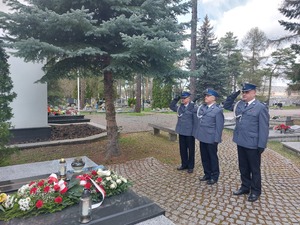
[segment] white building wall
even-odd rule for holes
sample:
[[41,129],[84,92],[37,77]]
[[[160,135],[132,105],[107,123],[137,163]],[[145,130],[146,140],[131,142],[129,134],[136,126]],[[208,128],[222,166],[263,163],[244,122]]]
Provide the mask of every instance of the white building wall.
[[12,110],[14,115],[11,122],[15,129],[47,127],[48,126],[47,103],[47,84],[36,83],[34,82],[42,77],[43,73],[41,64],[25,63],[23,59],[10,56],[8,62],[10,65],[10,75],[12,79],[13,83],[13,91],[18,95],[11,104]]

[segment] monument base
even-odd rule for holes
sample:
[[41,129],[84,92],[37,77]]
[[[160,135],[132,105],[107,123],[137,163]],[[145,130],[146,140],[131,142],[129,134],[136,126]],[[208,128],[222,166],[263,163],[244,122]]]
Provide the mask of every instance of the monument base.
[[36,140],[48,140],[51,136],[51,127],[49,126],[45,127],[29,128],[11,129],[10,130],[10,131],[12,135],[11,142],[18,142],[16,143],[26,142],[26,141],[35,139]]
[[[130,190],[118,195],[110,197],[105,199],[103,204],[98,208],[92,210],[92,220],[87,224],[102,225],[115,225],[134,224],[139,223],[158,216],[166,214],[164,210],[146,197],[141,197],[136,194],[131,190]],[[79,211],[79,205],[74,205],[59,212],[46,214],[41,215],[24,219],[14,219],[7,222],[0,221],[0,224],[13,225],[41,225],[39,224],[48,225],[73,225],[80,224],[79,219],[80,216]]]

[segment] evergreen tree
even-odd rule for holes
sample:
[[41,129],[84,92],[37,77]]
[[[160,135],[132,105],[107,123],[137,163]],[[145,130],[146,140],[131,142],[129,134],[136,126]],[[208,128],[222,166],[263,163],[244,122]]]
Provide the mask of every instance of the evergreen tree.
[[220,95],[226,94],[225,89],[226,77],[223,70],[224,66],[224,61],[221,56],[220,53],[219,45],[216,41],[216,39],[213,32],[212,33],[213,28],[210,23],[208,16],[206,16],[200,29],[197,36],[197,69],[201,71],[197,75],[197,93],[201,93],[208,88],[212,88],[219,92]]
[[5,165],[5,161],[8,155],[12,154],[14,151],[14,149],[10,149],[6,147],[6,145],[9,141],[11,136],[10,133],[9,129],[11,128],[11,123],[7,121],[9,121],[13,116],[12,111],[12,109],[9,104],[11,103],[16,96],[16,94],[12,91],[13,87],[13,83],[11,79],[9,71],[8,56],[5,52],[5,51],[0,45],[0,165]]
[[231,79],[228,79],[227,88],[226,88],[228,93],[235,92],[238,85],[238,78],[240,77],[241,73],[241,66],[243,58],[241,52],[241,50],[237,48],[238,42],[238,40],[236,36],[231,32],[227,32],[224,37],[223,37],[219,40],[221,52],[225,60],[225,70],[224,68],[225,74]]
[[172,86],[174,83],[171,77],[160,78],[158,77],[153,79],[153,84],[152,95],[153,99],[152,104],[152,108],[168,108],[170,103],[172,99]]
[[296,40],[296,43],[291,44],[292,49],[296,50],[296,51],[299,55],[300,51],[300,46],[297,42],[300,36],[300,25],[299,21],[300,15],[300,9],[299,11],[300,5],[300,1],[298,0],[284,0],[283,4],[282,5],[279,9],[279,10],[283,15],[289,19],[288,21],[284,20],[279,20],[280,25],[284,26],[285,30],[287,30],[292,33],[292,34],[286,37],[284,37],[280,40]]
[[184,51],[180,49],[184,35],[184,26],[177,23],[177,15],[188,12],[189,2],[185,3],[181,0],[169,0],[165,1],[157,0],[64,0],[57,1],[28,0],[23,4],[17,0],[7,0],[6,4],[13,9],[12,13],[0,12],[0,28],[4,29],[6,42],[8,47],[16,49],[16,55],[28,61],[48,62],[44,65],[45,75],[41,81],[58,78],[67,77],[71,78],[71,72],[81,68],[92,71],[94,76],[104,76],[104,94],[106,105],[107,134],[109,140],[107,150],[107,157],[120,154],[118,143],[118,130],[114,102],[114,83],[116,79],[130,77],[135,73],[158,75],[178,71],[174,67],[174,62],[182,58]]
[[262,65],[262,60],[265,58],[261,55],[266,49],[268,45],[268,40],[264,32],[255,27],[255,28],[250,29],[250,30],[245,36],[242,41],[243,49],[244,62],[243,69],[243,82],[249,82],[255,84],[259,87],[262,85],[262,81],[264,74],[264,72],[261,67]]
[[[298,54],[300,53],[300,46],[298,42],[300,35],[300,25],[299,21],[300,15],[300,1],[298,0],[284,0],[282,7],[278,9],[286,18],[287,16],[288,21],[284,20],[280,20],[279,23],[286,28],[284,29],[287,30],[291,32],[291,35],[286,36],[279,40],[285,40],[292,41],[291,48],[296,51],[297,55]],[[290,83],[289,85],[289,89],[295,91],[295,90],[299,91],[300,89],[300,74],[299,65],[294,63],[292,72],[288,74],[288,76],[292,81],[291,85]]]

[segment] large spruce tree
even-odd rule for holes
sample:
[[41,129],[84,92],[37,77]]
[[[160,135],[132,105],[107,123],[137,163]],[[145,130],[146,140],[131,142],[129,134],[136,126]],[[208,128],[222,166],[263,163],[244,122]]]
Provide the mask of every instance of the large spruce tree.
[[106,115],[108,140],[107,157],[120,154],[117,136],[118,131],[114,103],[114,85],[115,79],[132,77],[136,73],[157,75],[166,74],[174,70],[174,62],[182,57],[180,49],[182,45],[184,26],[178,24],[177,15],[188,12],[189,4],[181,0],[71,0],[50,1],[40,0],[26,0],[24,4],[17,0],[7,0],[6,4],[10,6],[13,11],[9,13],[0,12],[0,28],[4,29],[4,37],[7,46],[16,50],[15,55],[23,58],[27,61],[33,61],[44,62],[45,75],[42,81],[58,78],[71,77],[80,69],[89,70],[96,76],[104,76],[104,95],[106,102]]
[[[292,34],[285,37],[284,37],[280,40],[287,40],[292,42],[291,47],[298,55],[300,52],[300,45],[298,44],[300,35],[300,24],[299,20],[300,16],[300,1],[298,0],[284,0],[282,7],[279,8],[279,11],[289,20],[279,20],[279,22],[284,28],[290,32]],[[293,72],[292,72],[288,74],[288,78],[290,78],[292,82],[289,86],[289,89],[295,91],[295,90],[299,91],[300,89],[300,73],[299,64],[295,64],[294,66],[293,64]]]
[[[297,40],[294,42],[297,42],[300,36],[300,25],[299,21],[300,15],[300,9],[299,11],[300,5],[300,1],[298,0],[284,0],[282,5],[279,9],[279,11],[289,20],[279,20],[280,25],[284,26],[285,30],[291,32],[291,35],[289,35],[281,39],[290,40]],[[292,48],[296,50],[298,54],[299,52],[300,54],[300,45],[296,43],[292,43]]]
[[198,32],[197,39],[197,70],[199,71],[197,75],[197,93],[201,93],[208,88],[212,88],[219,92],[220,95],[225,94],[225,86],[227,77],[224,73],[224,62],[220,54],[219,45],[213,32],[213,28],[210,23],[208,16],[207,15],[204,19],[203,23]]
[[238,47],[238,40],[236,36],[231,32],[227,32],[224,37],[220,38],[220,42],[219,40],[221,52],[225,60],[225,66],[224,70],[225,74],[230,78],[227,80],[226,89],[228,93],[233,92],[235,92],[239,85],[238,84],[238,79],[240,78],[242,70],[241,66],[243,59],[240,48],[239,50]]

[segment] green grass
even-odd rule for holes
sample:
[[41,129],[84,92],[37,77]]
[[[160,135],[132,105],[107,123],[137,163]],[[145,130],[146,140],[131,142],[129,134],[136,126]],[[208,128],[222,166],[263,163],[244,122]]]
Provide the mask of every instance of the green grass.
[[273,141],[269,141],[267,147],[278,153],[286,158],[290,160],[296,165],[299,167],[300,167],[300,155],[295,152],[284,149],[283,144],[281,142]]

